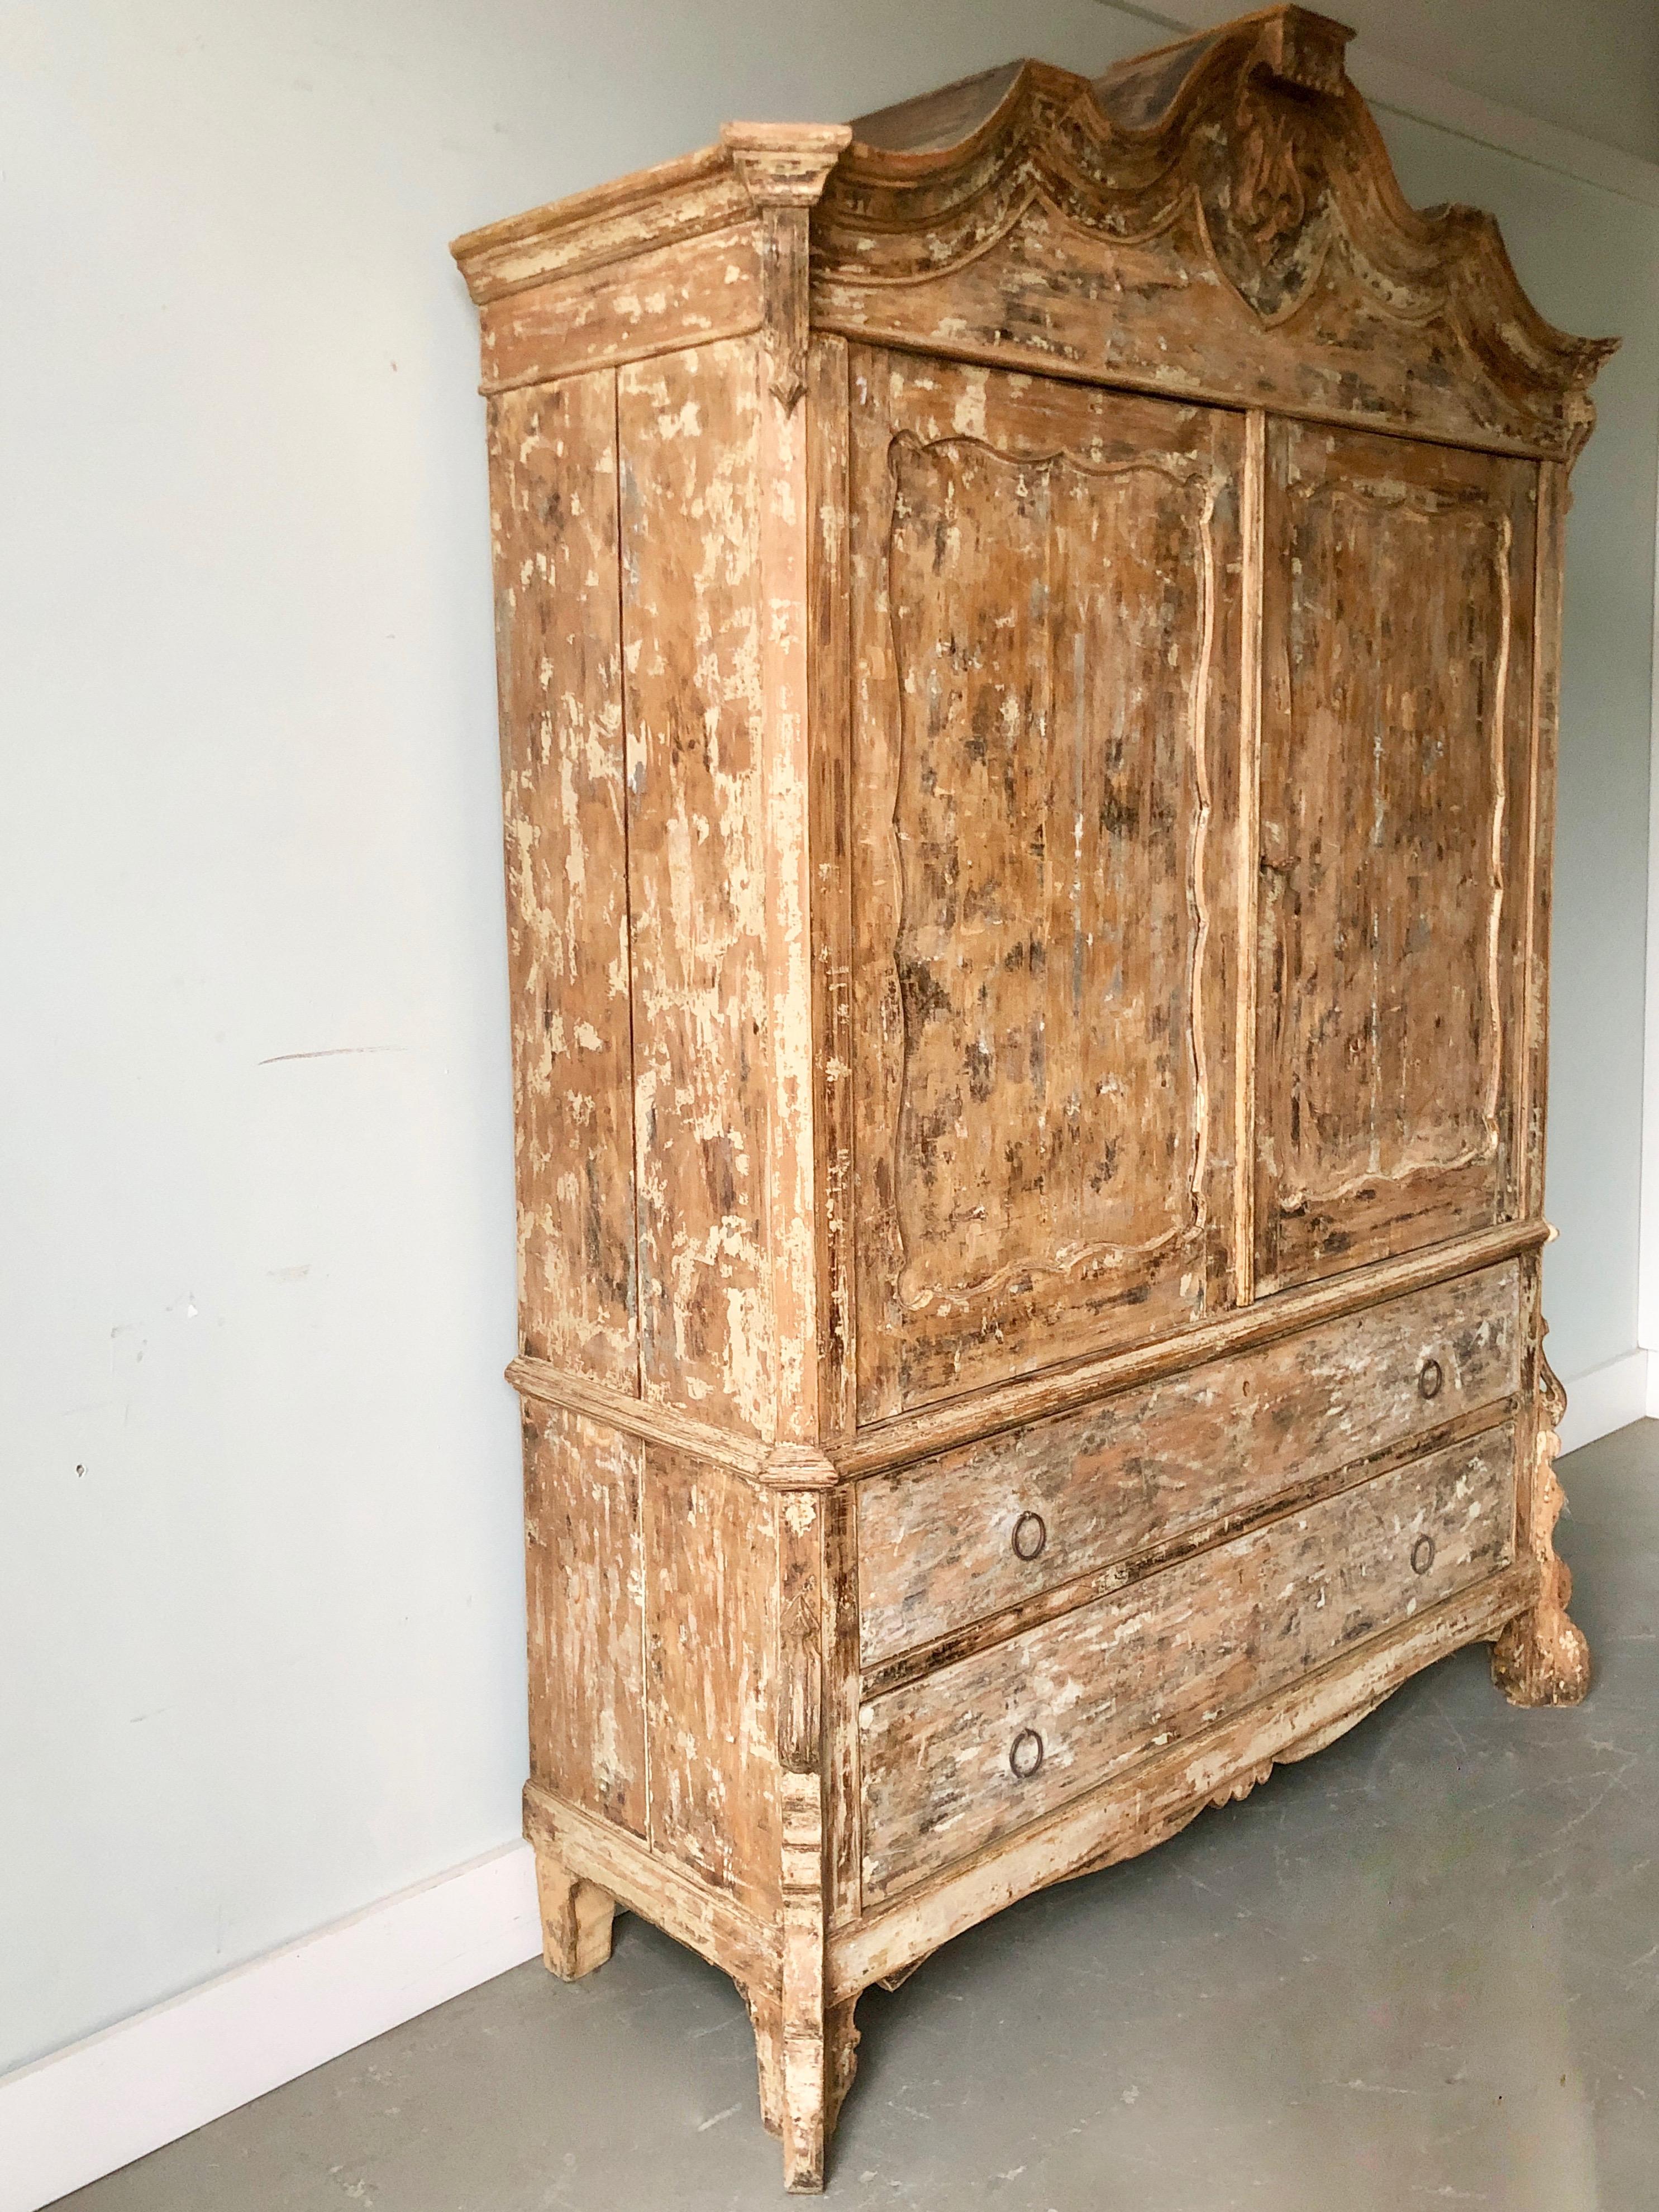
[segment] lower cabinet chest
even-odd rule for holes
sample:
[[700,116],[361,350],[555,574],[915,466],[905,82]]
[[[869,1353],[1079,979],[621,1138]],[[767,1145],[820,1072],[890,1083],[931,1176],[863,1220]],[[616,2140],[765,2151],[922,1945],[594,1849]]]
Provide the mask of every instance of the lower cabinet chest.
[[1136,1761],[1218,1723],[1508,1567],[1516,1557],[1515,1396],[1520,1381],[1518,1274],[1512,1264],[1402,1298],[1264,1349],[1218,1360],[1063,1418],[866,1483],[860,1503],[861,1887],[866,1906],[886,1901],[1132,1769]]

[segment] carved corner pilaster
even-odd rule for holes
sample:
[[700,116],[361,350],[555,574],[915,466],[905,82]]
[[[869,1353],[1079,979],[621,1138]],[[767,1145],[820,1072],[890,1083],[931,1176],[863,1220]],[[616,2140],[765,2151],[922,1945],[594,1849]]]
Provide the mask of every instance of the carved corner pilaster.
[[[777,1735],[781,1924],[780,1984],[774,2057],[762,2060],[763,2101],[769,2094],[780,2117],[786,2187],[792,2192],[814,2192],[823,2188],[826,2138],[834,2122],[836,2060],[827,2036],[823,1615],[824,1601],[824,1514],[822,1492],[805,1489],[776,1493],[775,1502],[779,1565]],[[783,1446],[774,1449],[804,1455],[805,1448]]]
[[1505,1626],[1494,1644],[1492,1663],[1494,1681],[1513,1704],[1528,1706],[1571,1705],[1581,1701],[1590,1686],[1591,1663],[1586,1638],[1566,1613],[1571,1589],[1571,1572],[1554,1551],[1553,1531],[1565,1500],[1553,1468],[1560,1449],[1559,1424],[1567,1405],[1565,1390],[1540,1352],[1539,1407],[1526,1520],[1528,1546],[1539,1576],[1539,1594],[1532,1608]]
[[731,123],[722,128],[721,137],[760,219],[764,337],[771,364],[770,389],[786,412],[793,411],[805,392],[809,324],[810,213],[840,155],[851,140],[850,126]]

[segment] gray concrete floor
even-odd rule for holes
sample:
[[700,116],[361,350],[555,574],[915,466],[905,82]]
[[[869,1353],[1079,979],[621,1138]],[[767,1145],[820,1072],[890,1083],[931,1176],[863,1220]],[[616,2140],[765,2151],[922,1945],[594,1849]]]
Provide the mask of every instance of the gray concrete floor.
[[[1398,2212],[1422,2202],[1523,2212],[1653,2212],[1659,2193],[1659,1423],[1641,1423],[1562,1463],[1573,1508],[1560,1533],[1599,1671],[1588,1702],[1575,1711],[1515,1711],[1491,1687],[1483,1651],[1462,1652],[1422,1675],[1340,1742],[1139,1861],[1032,1899],[944,1949],[898,1992],[861,2001],[862,2065],[831,2153],[830,2205],[1051,2212]],[[777,2146],[759,2127],[751,2036],[732,1984],[641,1921],[623,1917],[611,1966],[570,1988],[530,1965],[480,1988],[62,2202],[82,2212],[718,2212],[782,2204]]]

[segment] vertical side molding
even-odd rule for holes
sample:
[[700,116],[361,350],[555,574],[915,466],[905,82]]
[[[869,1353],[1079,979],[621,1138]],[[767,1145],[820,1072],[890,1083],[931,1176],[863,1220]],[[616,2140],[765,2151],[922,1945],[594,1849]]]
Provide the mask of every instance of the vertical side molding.
[[1241,591],[1240,751],[1237,898],[1238,933],[1235,1154],[1235,1277],[1238,1305],[1254,1303],[1255,1265],[1255,1114],[1259,951],[1257,921],[1260,868],[1260,802],[1266,418],[1261,409],[1248,413],[1241,507]]
[[780,2027],[782,2128],[786,2187],[809,2191],[823,2186],[825,2127],[823,1823],[822,1674],[817,1630],[823,1600],[823,1529],[819,1499],[809,1492],[781,1492],[776,1498],[780,1571],[779,1776],[781,1821],[782,1949]]
[[854,1126],[851,1030],[852,947],[850,579],[848,568],[850,392],[848,349],[840,337],[817,337],[811,343],[808,369],[808,495],[810,501],[808,667],[815,1066],[815,1172],[817,1224],[819,1413],[823,1441],[849,1439],[856,1425],[856,1361],[853,1193]]
[[1523,973],[1526,1040],[1522,1065],[1521,1208],[1523,1217],[1543,1212],[1548,1048],[1548,986],[1559,719],[1559,670],[1565,511],[1569,503],[1565,467],[1557,464],[1540,465],[1534,552],[1534,614]]
[[808,694],[806,612],[809,527],[806,425],[799,404],[805,388],[810,210],[851,132],[846,126],[727,125],[721,134],[761,221],[767,388],[760,394],[759,581],[769,1078],[765,1194],[766,1242],[777,1348],[770,1436],[783,1446],[816,1448],[819,1440],[816,1208],[813,1170],[813,1051]]
[[[1548,982],[1565,514],[1569,501],[1566,465],[1543,462],[1539,468],[1534,554],[1533,674],[1523,956],[1526,1035],[1522,1066],[1520,1195],[1523,1214],[1542,1214],[1548,1054]],[[1523,1383],[1529,1411],[1517,1449],[1517,1553],[1536,1567],[1540,1589],[1534,1607],[1507,1625],[1493,1646],[1492,1678],[1511,1702],[1523,1705],[1576,1704],[1589,1688],[1591,1662],[1586,1639],[1566,1613],[1571,1589],[1571,1573],[1555,1553],[1553,1533],[1565,1500],[1554,1471],[1566,1395],[1550,1366],[1542,1345],[1547,1327],[1541,1311],[1540,1253],[1528,1259],[1525,1280],[1527,1352]]]
[[[852,2071],[852,2006],[837,2012],[842,2032],[826,2033],[827,1866],[824,1693],[826,1643],[834,1653],[836,1602],[827,1596],[826,1534],[834,1474],[821,1449],[825,1422],[839,1426],[839,1406],[823,1404],[818,1175],[824,1140],[816,1105],[818,975],[813,866],[819,786],[813,774],[812,701],[822,672],[809,641],[809,592],[823,586],[813,538],[823,448],[815,429],[836,439],[834,380],[822,425],[800,404],[808,382],[810,211],[851,133],[848,127],[730,125],[721,133],[761,222],[763,304],[759,537],[769,1076],[765,1230],[777,1354],[769,1462],[778,1557],[777,1780],[781,1829],[781,1963],[776,2001],[755,2003],[763,2111],[782,2133],[786,2187],[798,2192],[823,2188],[825,2140]],[[844,458],[846,398],[843,351],[840,415]]]

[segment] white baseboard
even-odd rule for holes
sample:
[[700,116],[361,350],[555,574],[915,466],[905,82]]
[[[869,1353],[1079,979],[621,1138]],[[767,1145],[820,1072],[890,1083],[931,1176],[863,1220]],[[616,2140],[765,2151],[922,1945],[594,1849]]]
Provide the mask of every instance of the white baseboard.
[[1569,1404],[1561,1428],[1563,1450],[1571,1452],[1650,1414],[1654,1366],[1646,1350],[1638,1349],[1573,1379],[1563,1378]]
[[540,1953],[541,1941],[532,1851],[514,1843],[419,1885],[0,2079],[0,2212],[33,2211]]

